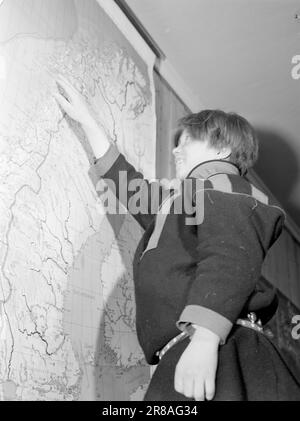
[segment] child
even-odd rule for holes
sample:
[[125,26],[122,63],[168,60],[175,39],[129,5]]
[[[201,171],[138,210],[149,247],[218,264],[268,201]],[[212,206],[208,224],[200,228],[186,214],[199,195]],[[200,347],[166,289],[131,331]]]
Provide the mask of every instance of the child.
[[[270,202],[269,198],[249,183],[243,176],[256,160],[258,152],[257,141],[252,126],[238,114],[207,110],[183,118],[179,124],[174,152],[177,176],[182,182],[182,190],[172,190],[164,202],[158,199],[156,215],[150,211],[154,206],[149,183],[126,160],[116,147],[110,144],[103,131],[97,126],[80,94],[65,80],[60,77],[56,80],[66,93],[67,99],[58,92],[55,98],[68,115],[82,124],[96,158],[90,174],[96,185],[101,177],[115,181],[117,193],[125,187],[128,199],[125,204],[130,211],[135,192],[129,186],[134,180],[139,187],[139,195],[147,204],[149,212],[136,211],[131,213],[146,231],[137,248],[133,264],[136,302],[136,322],[138,338],[148,364],[158,364],[145,396],[145,400],[300,400],[300,385],[289,370],[258,319],[273,302],[273,293],[260,283],[261,267],[266,253],[279,236],[284,222],[284,211]],[[186,212],[185,201],[189,202],[187,208],[195,210],[192,216]],[[159,185],[160,197],[164,196],[163,187]],[[121,170],[126,176],[125,181],[119,177]],[[190,190],[186,187],[188,179],[192,186]]]

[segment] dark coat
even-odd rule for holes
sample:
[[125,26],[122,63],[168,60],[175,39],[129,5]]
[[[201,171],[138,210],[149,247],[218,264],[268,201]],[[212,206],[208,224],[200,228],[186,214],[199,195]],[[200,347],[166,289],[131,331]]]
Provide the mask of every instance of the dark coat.
[[[268,197],[240,176],[238,169],[227,161],[207,161],[193,169],[187,178],[191,184],[183,183],[179,192],[173,190],[167,194],[159,182],[149,183],[126,160],[113,145],[102,159],[97,160],[90,173],[95,184],[101,177],[115,182],[117,196],[131,212],[137,198],[147,206],[133,215],[145,231],[137,249],[133,265],[135,287],[137,336],[149,364],[158,364],[156,352],[166,345],[171,339],[192,323],[205,327],[220,336],[222,344],[219,359],[217,399],[251,398],[256,396],[240,387],[244,381],[249,380],[254,362],[260,369],[257,374],[260,378],[267,364],[263,356],[268,354],[269,341],[262,334],[243,327],[235,327],[236,320],[251,311],[263,314],[273,300],[273,292],[260,285],[261,268],[266,253],[281,233],[285,217],[283,210],[270,201]],[[169,397],[175,399],[176,393],[172,387],[176,363],[187,344],[188,339],[166,352],[155,373],[145,399],[165,400]],[[261,377],[268,382],[277,375],[270,368],[270,376]],[[129,191],[132,181],[136,182],[137,190]],[[230,392],[228,388],[233,378],[235,379]],[[243,337],[249,338],[237,347]],[[245,366],[240,367],[241,360]]]

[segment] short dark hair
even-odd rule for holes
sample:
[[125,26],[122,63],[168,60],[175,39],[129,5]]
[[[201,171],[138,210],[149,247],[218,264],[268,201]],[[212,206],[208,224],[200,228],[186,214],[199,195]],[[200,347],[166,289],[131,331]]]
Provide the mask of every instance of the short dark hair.
[[242,175],[246,173],[248,168],[252,167],[257,159],[258,155],[258,140],[254,129],[248,121],[243,117],[233,112],[228,113],[218,110],[204,110],[198,113],[191,113],[179,120],[174,139],[175,146],[177,146],[182,133],[185,129],[191,137],[196,140],[201,140],[208,139],[211,146],[216,148],[229,147],[232,151],[228,161],[233,163],[239,168]]

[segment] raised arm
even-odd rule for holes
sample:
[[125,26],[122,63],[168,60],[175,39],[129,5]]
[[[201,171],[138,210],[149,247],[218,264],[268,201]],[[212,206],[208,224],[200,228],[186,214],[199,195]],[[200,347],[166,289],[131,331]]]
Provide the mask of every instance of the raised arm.
[[154,216],[163,200],[171,193],[166,189],[157,181],[150,183],[143,177],[142,173],[137,171],[108,139],[104,130],[100,127],[92,116],[88,106],[82,96],[65,78],[58,76],[56,80],[60,91],[55,94],[55,98],[64,111],[73,119],[80,123],[87,137],[93,151],[95,158],[95,163],[90,169],[89,173],[98,193],[103,192],[102,188],[98,190],[100,179],[106,179],[108,187],[112,188],[117,198],[128,210],[135,218],[140,225],[145,229],[153,220]]

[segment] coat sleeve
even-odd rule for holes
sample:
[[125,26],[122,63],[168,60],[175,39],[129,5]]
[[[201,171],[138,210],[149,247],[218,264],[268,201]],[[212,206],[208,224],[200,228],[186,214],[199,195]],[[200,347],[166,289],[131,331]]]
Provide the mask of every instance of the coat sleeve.
[[99,158],[89,170],[89,175],[97,191],[101,190],[99,182],[104,179],[106,183],[113,191],[118,199],[127,209],[144,229],[151,223],[162,201],[169,195],[170,191],[164,188],[162,184],[157,181],[150,182],[143,177],[142,173],[135,170],[135,169],[118,150],[116,146],[111,145],[103,157]]
[[265,251],[253,220],[256,209],[257,202],[251,199],[247,201],[243,200],[237,195],[212,190],[204,192],[204,217],[202,222],[197,225],[197,264],[196,275],[191,284],[187,297],[184,309],[176,325],[182,330],[195,323],[212,331],[220,337],[222,345],[226,342],[227,336],[259,279]]

